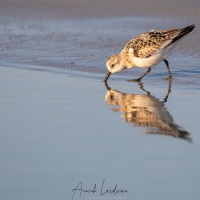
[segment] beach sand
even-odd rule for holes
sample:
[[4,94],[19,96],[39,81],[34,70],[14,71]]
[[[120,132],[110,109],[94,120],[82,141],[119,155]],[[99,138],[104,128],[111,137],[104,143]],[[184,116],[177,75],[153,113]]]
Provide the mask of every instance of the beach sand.
[[[0,62],[0,143],[0,170],[1,174],[0,187],[0,199],[43,199],[123,199],[184,199],[197,199],[200,195],[199,189],[200,179],[198,153],[200,149],[199,121],[200,115],[199,99],[200,79],[199,58],[200,4],[198,0],[171,1],[146,0],[124,1],[60,0],[56,1],[48,0],[1,0],[0,5],[0,33],[1,37],[0,46],[1,57]],[[172,84],[162,78],[167,77],[167,71],[163,63],[153,68],[152,72],[143,80],[143,84],[125,82],[129,78],[135,78],[144,72],[140,69],[135,69],[111,76],[106,87],[103,82],[107,70],[105,64],[107,57],[121,50],[128,40],[141,33],[153,29],[162,29],[176,27],[183,27],[195,23],[195,31],[182,40],[168,60],[170,64],[173,77]],[[117,189],[128,191],[115,194],[111,192],[103,194],[107,189],[113,191],[117,183]],[[72,191],[81,181],[83,189],[91,192]],[[96,193],[92,191],[96,183]]]

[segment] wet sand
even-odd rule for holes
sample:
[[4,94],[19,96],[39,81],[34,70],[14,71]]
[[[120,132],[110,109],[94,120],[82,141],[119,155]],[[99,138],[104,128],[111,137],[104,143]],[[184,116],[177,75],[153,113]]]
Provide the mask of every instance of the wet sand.
[[[16,1],[11,0],[7,1],[1,1],[0,9],[2,9],[0,22],[1,22],[0,32],[1,36],[0,48],[1,56],[0,64],[6,66],[38,68],[49,70],[69,70],[85,72],[92,76],[94,74],[103,79],[107,70],[105,66],[105,62],[108,56],[121,50],[128,41],[139,34],[152,29],[165,29],[175,27],[182,27],[195,23],[196,27],[195,31],[183,40],[177,47],[169,58],[169,62],[173,73],[175,83],[179,85],[189,85],[199,87],[199,60],[200,45],[199,38],[200,25],[199,18],[199,10],[200,6],[198,1],[182,1],[181,5],[163,1],[159,3],[155,1],[149,2],[145,1],[141,3],[129,1],[124,2],[122,7],[120,1],[112,1],[105,3],[98,1],[63,1],[59,0],[56,4],[52,1],[42,1],[20,0]],[[164,62],[153,68],[151,74],[145,79],[150,82],[159,81],[166,76],[167,72]],[[112,77],[124,79],[129,76],[136,77],[143,73],[143,69],[135,69],[130,73],[126,71],[115,75]],[[113,10],[113,2],[114,2],[116,3]]]
[[[1,57],[0,62],[0,131],[1,141],[0,148],[1,164],[0,199],[71,199],[73,195],[72,191],[81,181],[84,189],[93,189],[96,183],[96,193],[76,193],[74,199],[147,199],[197,199],[200,195],[198,186],[200,178],[198,153],[200,149],[199,122],[200,114],[199,99],[200,80],[199,57],[200,48],[199,35],[200,28],[199,15],[200,4],[198,0],[175,2],[171,0],[167,1],[135,1],[127,0],[123,1],[61,0],[56,1],[48,0],[1,0],[0,5],[0,33],[1,37],[0,46]],[[114,75],[110,78],[107,87],[102,81],[106,73],[105,61],[109,55],[120,51],[128,40],[141,33],[152,29],[160,29],[176,27],[183,27],[195,23],[197,28],[178,45],[174,52],[169,58],[173,79],[172,84],[163,79],[167,74],[164,63],[158,64],[144,80],[142,84],[125,82],[128,77],[137,77],[144,71],[137,69]],[[116,185],[120,189],[128,190],[128,192],[114,195],[109,193],[102,195],[101,190],[103,180],[105,180],[104,189],[114,189]]]

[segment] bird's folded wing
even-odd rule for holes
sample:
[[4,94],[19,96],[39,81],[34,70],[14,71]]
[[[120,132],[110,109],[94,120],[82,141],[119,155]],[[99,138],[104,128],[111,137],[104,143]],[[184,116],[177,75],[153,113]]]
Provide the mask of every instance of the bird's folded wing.
[[125,46],[125,50],[128,54],[133,53],[135,57],[142,58],[147,58],[160,51],[167,46],[171,45],[170,44],[173,40],[180,32],[180,30],[178,29],[169,29],[171,30],[159,31],[151,31],[143,34],[137,37],[132,40]]

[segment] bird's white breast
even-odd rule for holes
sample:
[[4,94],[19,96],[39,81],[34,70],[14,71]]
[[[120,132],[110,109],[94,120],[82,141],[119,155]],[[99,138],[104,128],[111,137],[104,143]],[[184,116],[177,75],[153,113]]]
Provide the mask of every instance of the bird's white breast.
[[142,58],[134,57],[134,62],[137,67],[146,68],[151,67],[155,65],[156,65],[161,62],[168,56],[169,56],[169,55],[175,46],[175,44],[173,44],[165,48],[163,48],[159,50],[155,53],[154,54],[147,58]]

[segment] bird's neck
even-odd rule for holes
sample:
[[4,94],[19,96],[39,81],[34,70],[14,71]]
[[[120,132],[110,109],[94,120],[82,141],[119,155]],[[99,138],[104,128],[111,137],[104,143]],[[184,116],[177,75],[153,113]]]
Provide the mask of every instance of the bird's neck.
[[130,55],[130,52],[126,52],[125,50],[122,50],[120,54],[121,59],[123,62],[124,68],[128,68],[126,69],[132,68],[136,66],[134,62],[133,55]]

